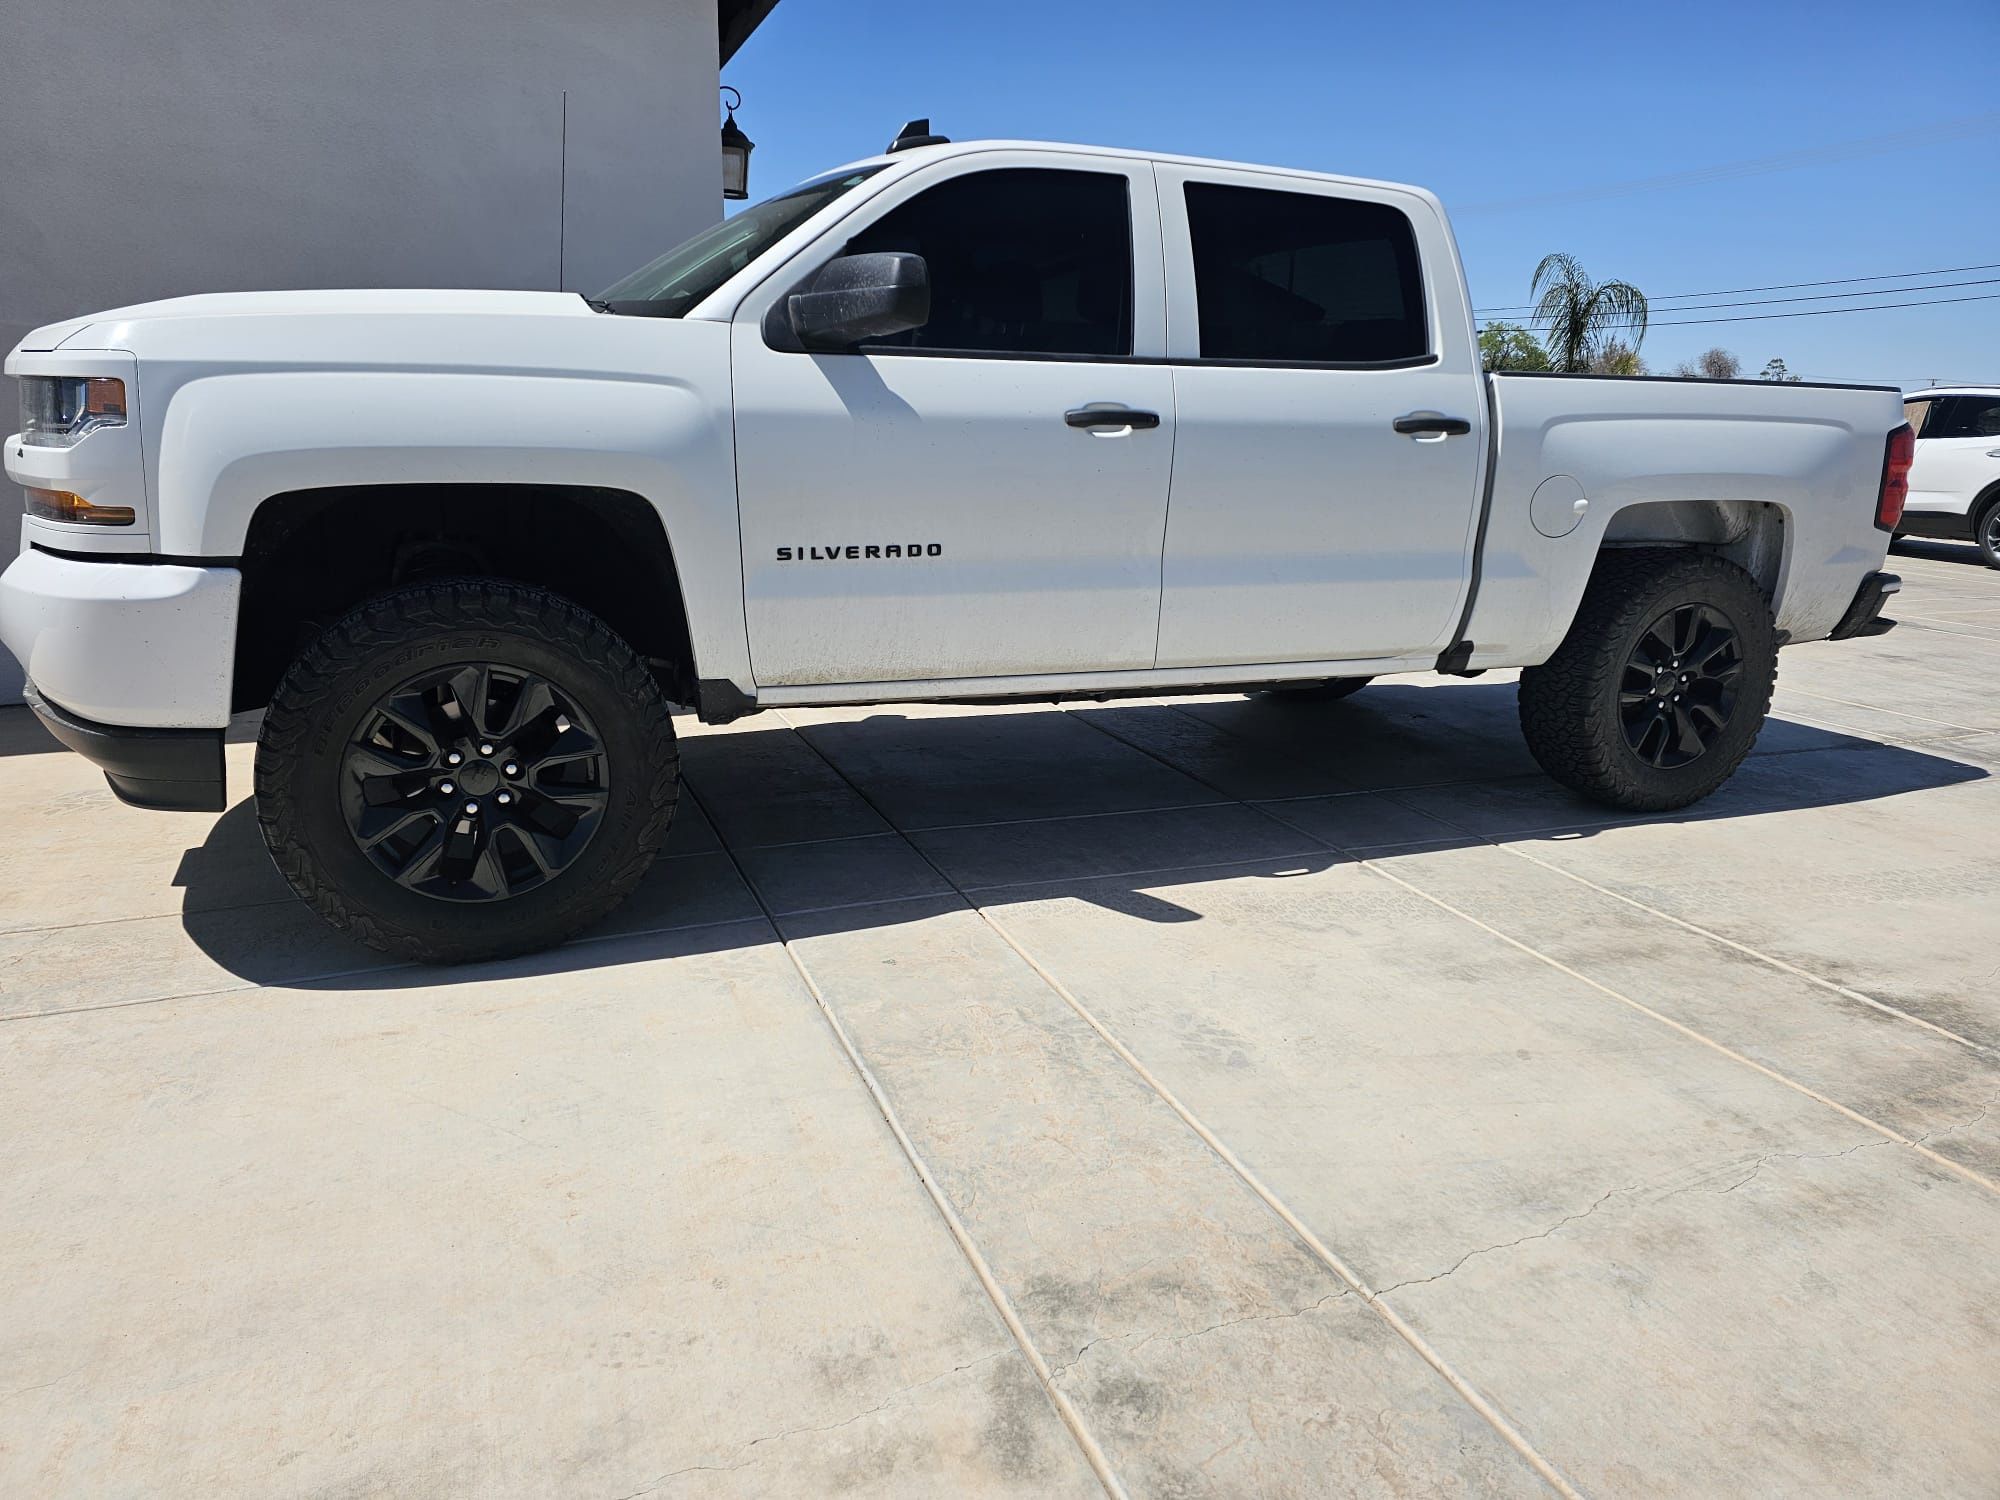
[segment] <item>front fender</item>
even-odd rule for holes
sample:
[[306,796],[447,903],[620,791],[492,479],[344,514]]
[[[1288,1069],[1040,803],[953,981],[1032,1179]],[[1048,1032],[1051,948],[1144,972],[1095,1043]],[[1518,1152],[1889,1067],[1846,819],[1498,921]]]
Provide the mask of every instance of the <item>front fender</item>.
[[726,352],[719,349],[714,369],[694,378],[608,378],[483,371],[259,371],[198,376],[173,391],[158,427],[157,546],[165,554],[230,557],[241,555],[254,511],[273,494],[338,486],[452,484],[546,484],[623,490],[644,497],[658,512],[676,558],[699,675],[750,681],[743,617]]

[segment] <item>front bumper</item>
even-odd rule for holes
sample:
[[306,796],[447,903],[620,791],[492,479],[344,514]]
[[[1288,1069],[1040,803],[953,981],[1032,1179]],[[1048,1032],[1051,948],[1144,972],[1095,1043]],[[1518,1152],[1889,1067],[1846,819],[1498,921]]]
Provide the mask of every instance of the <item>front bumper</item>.
[[0,639],[43,695],[86,722],[147,729],[221,729],[228,724],[241,576],[235,568],[115,560],[113,556],[81,557],[30,547],[0,575]]
[[1846,613],[1827,638],[1834,640],[1882,634],[1895,627],[1897,621],[1881,617],[1881,611],[1889,598],[1901,590],[1901,581],[1899,575],[1883,572],[1872,572],[1864,579]]
[[84,719],[47,700],[31,681],[26,688],[27,702],[56,739],[101,767],[113,792],[126,804],[159,810],[220,812],[227,802],[222,729],[170,729],[111,726]]

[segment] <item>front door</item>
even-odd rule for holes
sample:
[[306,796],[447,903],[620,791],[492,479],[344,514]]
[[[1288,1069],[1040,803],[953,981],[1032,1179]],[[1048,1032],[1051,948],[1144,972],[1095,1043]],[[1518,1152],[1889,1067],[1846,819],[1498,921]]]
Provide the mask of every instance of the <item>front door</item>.
[[[889,188],[746,299],[732,327],[739,498],[747,623],[754,675],[760,687],[1017,676],[1153,666],[1159,601],[1159,569],[1174,432],[1172,376],[1158,360],[1164,339],[1158,222],[1150,163],[999,153],[949,160]],[[761,325],[767,309],[834,254],[895,250],[924,256],[932,288],[931,318],[923,327],[838,354],[773,349]],[[1132,412],[1129,425],[1090,415],[1091,407]]]
[[1482,473],[1483,381],[1462,309],[1455,254],[1440,214],[1424,197],[1390,189],[1158,165],[1169,296],[1169,353],[1175,365],[1178,424],[1165,555],[1158,664],[1164,667],[1306,662],[1419,655],[1449,645],[1469,578]]

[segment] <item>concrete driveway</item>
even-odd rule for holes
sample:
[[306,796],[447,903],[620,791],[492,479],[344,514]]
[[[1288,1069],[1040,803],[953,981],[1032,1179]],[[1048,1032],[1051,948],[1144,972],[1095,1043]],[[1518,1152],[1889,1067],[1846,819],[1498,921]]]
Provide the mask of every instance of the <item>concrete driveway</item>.
[[[684,725],[688,786],[670,857],[602,934],[536,960],[448,972],[393,967],[326,931],[281,888],[244,802],[215,820],[126,810],[18,710],[0,711],[0,1143],[0,1495],[45,1496],[1210,1495],[1994,1495],[2000,1475],[2000,579],[1953,546],[1901,551],[1903,628],[1881,639],[1786,651],[1774,722],[1733,784],[1687,816],[1616,819],[1540,779],[1519,743],[1509,682],[1391,682],[1325,707],[1241,697],[1094,707],[771,713],[719,730]],[[248,739],[228,750],[235,789],[248,789]]]

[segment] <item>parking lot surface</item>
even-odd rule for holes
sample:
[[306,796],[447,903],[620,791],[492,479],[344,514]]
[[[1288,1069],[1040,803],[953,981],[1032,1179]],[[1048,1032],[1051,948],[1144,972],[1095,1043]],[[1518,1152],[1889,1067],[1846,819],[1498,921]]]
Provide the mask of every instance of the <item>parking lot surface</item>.
[[[1951,545],[1899,547],[1901,628],[1881,638],[1785,651],[1773,717],[1751,762],[1710,802],[1663,818],[1615,817],[1542,779],[1519,741],[1511,681],[1389,680],[1335,705],[1239,696],[1081,706],[769,712],[720,729],[681,720],[687,785],[668,857],[603,931],[550,955],[458,971],[399,967],[329,932],[282,888],[243,800],[215,819],[127,810],[19,709],[0,710],[0,1142],[0,1495],[1237,1495],[1994,1495],[2000,1474],[2000,578]],[[234,792],[249,790],[248,730],[228,750]]]

